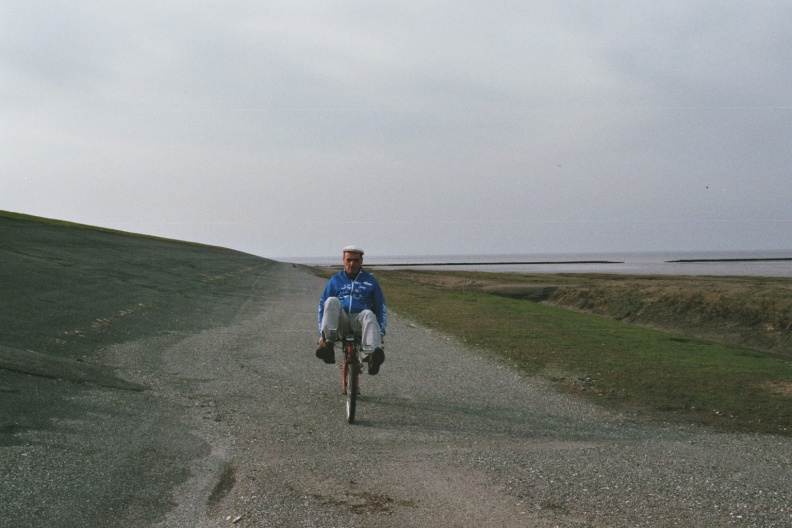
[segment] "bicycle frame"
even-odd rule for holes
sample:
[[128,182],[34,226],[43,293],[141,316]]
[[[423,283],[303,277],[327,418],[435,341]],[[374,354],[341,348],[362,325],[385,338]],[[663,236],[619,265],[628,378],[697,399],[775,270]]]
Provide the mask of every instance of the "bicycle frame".
[[[344,354],[344,361],[342,367],[342,377],[343,395],[347,395],[347,366],[351,361],[356,366],[358,375],[360,374],[362,367],[359,357],[359,351],[360,341],[353,333],[352,335],[343,336],[341,340]],[[359,391],[360,385],[358,376],[356,389]]]
[[343,393],[346,397],[346,417],[348,423],[353,423],[355,414],[356,404],[356,400],[360,390],[360,375],[362,371],[362,364],[359,356],[360,338],[353,332],[342,336],[341,342],[344,353],[344,361],[342,365],[342,381]]

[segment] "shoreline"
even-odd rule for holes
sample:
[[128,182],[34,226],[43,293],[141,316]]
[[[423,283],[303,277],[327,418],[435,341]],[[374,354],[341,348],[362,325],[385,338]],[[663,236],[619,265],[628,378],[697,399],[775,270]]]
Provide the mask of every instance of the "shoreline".
[[[483,261],[473,262],[461,262],[457,261],[447,262],[405,263],[381,263],[367,264],[366,267],[404,267],[427,266],[489,266],[512,265],[594,265],[625,264],[625,261],[596,260],[555,260],[551,261],[503,261],[487,262]],[[661,262],[668,263],[717,263],[740,262],[792,262],[792,257],[774,258],[723,258],[701,259],[686,259],[666,260]],[[320,267],[335,267],[335,265],[319,266]]]
[[[367,263],[366,268],[383,267],[424,267],[447,266],[491,266],[514,265],[610,265],[625,264],[625,261],[596,260],[554,260],[552,261],[478,261],[422,262],[378,263]],[[683,263],[718,263],[741,262],[792,262],[792,257],[768,258],[737,258],[687,259],[665,260],[661,262],[674,264]],[[337,268],[338,264],[314,265],[318,268]]]
[[[366,267],[404,267],[427,266],[487,266],[510,265],[569,265],[612,264],[624,264],[623,261],[585,260],[573,260],[571,261],[509,261],[487,262],[441,262],[419,263],[382,263],[366,264]],[[337,267],[335,266],[319,266],[322,267]]]
[[782,257],[780,258],[730,258],[708,259],[683,259],[664,261],[667,263],[687,263],[728,262],[787,262],[792,261],[792,257]]
[[[747,254],[717,255],[695,254],[675,254],[657,255],[655,259],[642,254],[633,260],[627,255],[590,255],[570,256],[566,258],[562,255],[549,256],[546,260],[539,256],[502,256],[488,261],[486,256],[468,258],[464,256],[427,258],[415,257],[373,259],[364,266],[374,271],[389,270],[444,271],[466,271],[492,273],[525,274],[599,274],[633,276],[638,275],[683,276],[720,276],[781,277],[792,278],[792,257],[787,252],[775,255]],[[319,269],[337,269],[339,264],[326,261],[302,264]]]

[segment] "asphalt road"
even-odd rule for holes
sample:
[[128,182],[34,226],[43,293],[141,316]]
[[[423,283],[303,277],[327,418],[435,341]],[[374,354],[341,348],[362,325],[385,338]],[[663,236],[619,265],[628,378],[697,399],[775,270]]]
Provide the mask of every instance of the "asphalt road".
[[792,439],[771,436],[716,433],[697,426],[651,420],[639,414],[625,414],[561,393],[544,379],[528,377],[472,348],[393,315],[389,323],[385,362],[378,376],[364,376],[356,425],[345,424],[338,366],[327,366],[314,357],[316,303],[324,282],[304,269],[228,251],[0,220],[2,306],[0,325],[0,526],[185,527],[233,526],[370,527],[439,526],[473,527],[792,526]]

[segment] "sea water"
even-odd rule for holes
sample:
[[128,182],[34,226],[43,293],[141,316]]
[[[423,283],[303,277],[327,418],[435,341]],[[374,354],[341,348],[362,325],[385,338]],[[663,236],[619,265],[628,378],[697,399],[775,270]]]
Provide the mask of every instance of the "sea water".
[[[507,273],[592,273],[654,275],[692,275],[792,277],[792,250],[768,251],[690,252],[596,253],[585,253],[482,255],[387,256],[366,256],[365,267],[372,269],[423,269],[500,272]],[[341,266],[341,257],[328,258],[301,258],[289,259],[290,262],[319,266]],[[692,260],[697,262],[679,262]]]

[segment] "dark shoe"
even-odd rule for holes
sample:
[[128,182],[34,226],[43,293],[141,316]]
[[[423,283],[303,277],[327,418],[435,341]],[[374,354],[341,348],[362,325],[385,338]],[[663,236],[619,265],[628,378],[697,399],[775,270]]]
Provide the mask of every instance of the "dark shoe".
[[384,362],[385,358],[383,349],[378,347],[379,348],[375,348],[368,358],[368,373],[371,375],[376,375],[379,371],[380,365]]
[[324,347],[317,347],[316,354],[317,358],[321,359],[327,364],[335,364],[335,355],[333,345],[329,345]]

